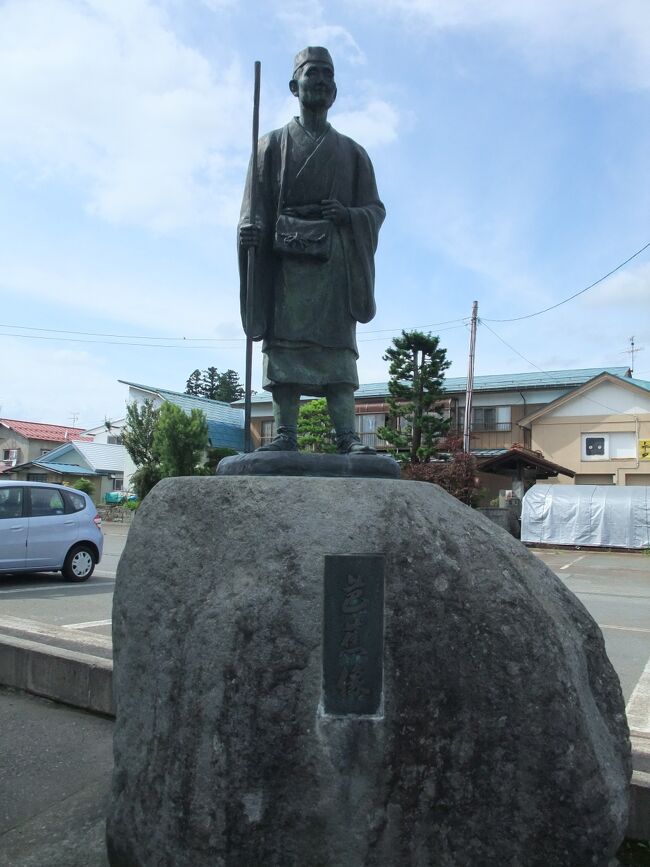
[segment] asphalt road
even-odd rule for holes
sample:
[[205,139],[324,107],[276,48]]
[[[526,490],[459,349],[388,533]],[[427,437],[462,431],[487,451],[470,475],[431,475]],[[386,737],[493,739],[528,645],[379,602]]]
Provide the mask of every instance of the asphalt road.
[[[619,675],[626,702],[631,697],[646,668],[646,680],[650,685],[650,558],[640,553],[619,553],[558,550],[536,550],[536,554],[552,569],[581,600],[603,630],[608,653]],[[0,614],[109,637],[111,630],[111,611],[116,567],[128,533],[128,527],[120,524],[104,524],[105,552],[101,563],[89,581],[81,584],[67,584],[57,574],[13,576],[0,576]]]

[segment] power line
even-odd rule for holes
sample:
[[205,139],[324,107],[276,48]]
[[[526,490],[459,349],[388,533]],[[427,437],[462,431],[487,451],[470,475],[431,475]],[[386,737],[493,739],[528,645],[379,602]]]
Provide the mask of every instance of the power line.
[[[214,350],[215,346],[205,346],[174,344],[150,343],[143,343],[113,340],[115,341],[90,340],[79,337],[70,337],[35,335],[19,334],[8,332],[0,332],[1,336],[8,336],[20,339],[32,339],[48,341],[67,342],[72,342],[85,344],[117,346],[130,346],[150,348],[166,348],[197,351],[200,350]],[[243,342],[243,338],[233,338],[231,339],[223,339],[239,343]]]
[[[88,332],[27,326],[4,324],[0,324],[0,328],[12,328],[21,330],[45,332],[53,334],[65,334],[96,337],[104,337],[137,340],[149,340],[153,341],[168,340],[187,342],[217,342],[244,339],[242,338],[228,338],[178,337],[167,336],[161,337],[154,337],[130,334],[126,335],[100,332]],[[22,336],[20,335],[9,335],[12,336]]]
[[585,293],[599,284],[618,271],[643,252],[650,247],[650,241],[644,245],[644,246],[629,257],[606,274],[588,286],[557,303],[548,307],[533,313],[522,316],[505,319],[483,319],[484,324],[487,321],[492,322],[503,323],[519,321],[537,316],[554,309]]
[[[550,376],[549,372],[544,370],[524,356],[516,349],[499,336],[495,331],[486,324],[484,320],[479,319],[479,324],[483,325],[486,328],[499,340],[512,351],[530,365],[546,376]],[[619,414],[619,410],[598,401],[588,395],[583,396],[592,403],[596,405],[604,408],[615,414]]]
[[[212,343],[229,344],[242,344],[246,338],[173,338],[133,336],[133,340],[128,340],[132,335],[119,335],[89,332],[81,332],[40,328],[34,328],[30,330],[38,330],[49,334],[23,334],[7,331],[0,331],[0,335],[23,339],[81,343],[95,345],[140,347],[149,348],[166,348],[199,351],[200,350],[214,350],[215,346],[208,344]],[[385,336],[364,339],[360,336],[359,343],[387,340]],[[439,333],[466,327],[466,323],[439,329]],[[179,344],[172,344],[156,342],[142,343],[136,340],[160,341],[165,340],[178,340]],[[5,328],[23,328],[28,331],[28,326],[10,326],[0,325],[0,329]],[[92,336],[115,338],[108,340],[85,339]],[[69,337],[59,336],[64,334],[81,335],[77,337]],[[379,332],[360,332],[361,335],[368,333],[381,333]],[[454,323],[462,320],[449,320]],[[196,345],[202,342],[209,345]],[[423,326],[423,328],[429,328],[434,326]],[[47,336],[51,334],[56,336]]]

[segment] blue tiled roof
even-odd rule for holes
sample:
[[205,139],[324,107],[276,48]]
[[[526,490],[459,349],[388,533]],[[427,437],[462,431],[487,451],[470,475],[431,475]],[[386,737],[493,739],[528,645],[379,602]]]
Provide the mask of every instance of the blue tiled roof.
[[[583,384],[602,373],[607,372],[629,382],[643,383],[625,377],[628,367],[612,367],[525,373],[520,373],[474,376],[474,392],[516,390],[535,388],[572,388]],[[389,393],[387,382],[361,384],[355,394],[355,399],[386,397]],[[467,385],[466,377],[452,377],[444,379],[443,390],[447,393],[465,393]],[[265,403],[271,400],[271,394],[264,391],[252,396],[252,403]],[[235,402],[237,406],[243,406],[243,400]]]
[[208,424],[208,435],[210,443],[213,447],[222,447],[243,450],[244,446],[244,411],[225,402],[213,400],[208,398],[184,394],[169,390],[141,384],[119,380],[124,384],[158,395],[162,398],[178,406],[185,412],[189,414],[192,409],[199,409],[205,414]]
[[54,472],[66,474],[74,474],[82,476],[96,476],[101,474],[89,468],[77,465],[52,462],[47,462],[40,460],[36,460],[32,462],[32,466],[44,468]]
[[229,448],[238,451],[244,451],[244,431],[243,427],[212,421],[208,421],[208,437],[211,446]]
[[650,382],[633,378],[621,376],[616,376],[621,379],[626,383],[630,383],[640,388],[650,391]]

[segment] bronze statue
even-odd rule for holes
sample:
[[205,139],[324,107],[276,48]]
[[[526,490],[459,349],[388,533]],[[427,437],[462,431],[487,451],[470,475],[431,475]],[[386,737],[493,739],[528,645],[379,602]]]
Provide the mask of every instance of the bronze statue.
[[[375,453],[363,445],[355,431],[354,390],[358,388],[356,322],[368,323],[375,315],[374,288],[374,255],[385,211],[377,191],[373,168],[367,153],[351,139],[335,131],[326,119],[337,93],[331,56],[325,47],[307,47],[296,56],[290,90],[299,100],[301,114],[282,128],[259,138],[256,179],[248,174],[239,223],[239,235],[242,317],[248,338],[263,340],[264,375],[263,388],[272,392],[276,437],[260,450],[297,451],[297,424],[300,395],[325,396],[341,453]],[[247,251],[250,246],[257,248],[253,293],[247,318],[246,281]],[[252,183],[256,183],[256,214],[250,214]]]

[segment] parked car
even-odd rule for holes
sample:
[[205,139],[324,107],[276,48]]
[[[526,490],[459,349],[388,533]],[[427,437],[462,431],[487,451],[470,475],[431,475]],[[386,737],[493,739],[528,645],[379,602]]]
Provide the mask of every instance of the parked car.
[[83,492],[57,484],[14,481],[0,481],[0,573],[9,573],[44,571],[61,571],[67,580],[77,582],[85,581],[90,577],[103,552],[103,535],[101,529],[101,519],[91,498]]

